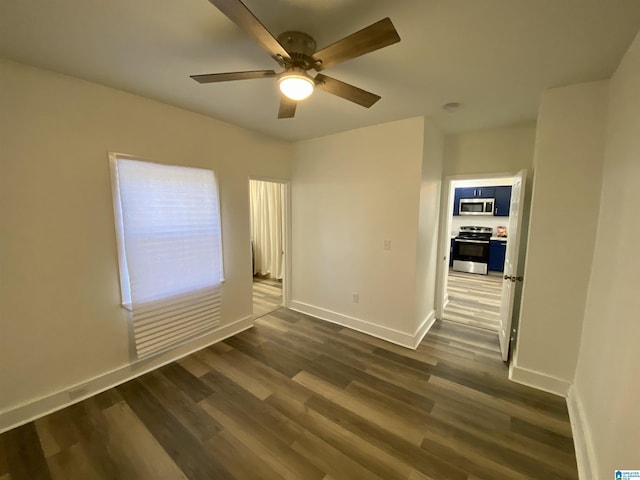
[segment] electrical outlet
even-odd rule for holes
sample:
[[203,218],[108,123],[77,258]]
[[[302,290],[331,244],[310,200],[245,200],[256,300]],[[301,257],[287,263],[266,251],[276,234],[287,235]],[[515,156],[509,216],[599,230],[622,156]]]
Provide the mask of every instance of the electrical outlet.
[[359,293],[355,292],[352,293],[353,303],[359,303]]
[[389,239],[385,240],[384,241],[384,250],[391,250],[391,240],[387,240]]

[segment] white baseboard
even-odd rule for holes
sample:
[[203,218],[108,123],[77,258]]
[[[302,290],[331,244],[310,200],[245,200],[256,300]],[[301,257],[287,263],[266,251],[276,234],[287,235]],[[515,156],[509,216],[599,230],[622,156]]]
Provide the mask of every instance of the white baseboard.
[[423,321],[416,331],[414,335],[414,343],[412,347],[415,350],[432,327],[436,320],[436,313],[433,309],[429,314]]
[[438,319],[442,319],[444,314],[444,312],[448,305],[450,301],[448,293],[443,296],[441,309],[439,309],[436,316]]
[[425,318],[421,324],[413,334],[411,334],[376,324],[319,307],[296,301],[291,301],[290,305],[290,309],[355,330],[410,349],[416,349],[419,344],[431,327],[435,321],[435,312],[433,311]]
[[82,382],[25,403],[0,412],[0,433],[4,432],[66,407],[121,384],[197,351],[241,332],[253,326],[253,319],[251,315],[224,326],[212,332],[207,333],[160,355],[135,361]]
[[568,393],[567,400],[567,405],[574,442],[579,479],[582,480],[589,480],[594,478],[598,471],[596,463],[595,452],[591,435],[588,426],[582,402],[574,386],[571,386]]
[[444,297],[443,300],[443,304],[442,308],[443,310],[447,307],[450,300],[448,292]]
[[509,368],[509,379],[515,382],[528,386],[564,397],[568,397],[567,396],[571,382],[536,371],[517,366],[513,360]]

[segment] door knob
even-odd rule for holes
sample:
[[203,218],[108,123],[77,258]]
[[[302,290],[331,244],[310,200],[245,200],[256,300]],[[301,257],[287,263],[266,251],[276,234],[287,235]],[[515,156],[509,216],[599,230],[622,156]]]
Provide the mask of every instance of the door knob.
[[510,276],[505,274],[504,277],[505,280],[509,280],[512,282],[521,281],[519,282],[523,281],[523,277],[521,276],[513,276],[515,275]]

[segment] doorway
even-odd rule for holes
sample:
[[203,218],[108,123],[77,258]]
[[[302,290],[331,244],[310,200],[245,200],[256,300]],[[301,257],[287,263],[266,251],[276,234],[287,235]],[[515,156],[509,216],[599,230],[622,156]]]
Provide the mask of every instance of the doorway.
[[261,317],[285,305],[287,258],[288,232],[287,183],[281,181],[249,178],[252,269],[253,313],[253,319]]
[[522,219],[522,196],[527,172],[523,171],[513,176],[501,175],[480,178],[460,177],[445,179],[445,194],[441,225],[442,262],[438,277],[438,318],[489,330],[496,333],[502,347],[504,360],[508,356],[513,306],[513,291],[510,282],[523,279],[516,274],[518,251]]
[[[443,269],[441,277],[442,289],[440,318],[451,321],[489,330],[497,334],[500,329],[500,313],[502,302],[504,259],[508,235],[510,194],[513,182],[512,176],[496,176],[489,178],[465,178],[447,179],[449,190],[445,217],[446,221],[441,224],[445,234],[441,238],[450,247],[446,257],[447,268]],[[471,228],[479,232],[465,238],[465,229]],[[467,211],[467,206],[483,205],[478,211]],[[467,256],[471,250],[483,253],[476,253],[477,259]]]

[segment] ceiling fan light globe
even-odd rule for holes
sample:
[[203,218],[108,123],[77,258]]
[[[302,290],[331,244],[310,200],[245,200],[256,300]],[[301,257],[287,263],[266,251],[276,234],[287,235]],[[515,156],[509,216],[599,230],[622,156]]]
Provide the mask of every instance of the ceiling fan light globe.
[[314,83],[312,79],[305,75],[293,73],[289,73],[282,76],[278,81],[279,88],[283,95],[292,100],[299,101],[308,97],[312,94],[314,87]]

